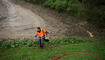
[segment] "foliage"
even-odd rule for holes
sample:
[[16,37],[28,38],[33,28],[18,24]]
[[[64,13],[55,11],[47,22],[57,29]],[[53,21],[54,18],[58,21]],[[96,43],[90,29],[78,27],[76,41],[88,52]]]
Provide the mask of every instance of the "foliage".
[[44,0],[25,0],[23,1],[29,2],[35,4],[40,4],[44,2]]
[[86,8],[86,14],[87,16],[86,17],[88,18],[88,22],[92,23],[94,25],[100,29],[105,29],[105,22],[104,24],[105,20],[105,1],[103,0],[94,0],[96,1],[90,0],[85,0],[85,3],[84,1]]
[[[38,40],[15,40],[11,41],[1,41],[0,46],[0,48],[8,48],[12,47],[12,48],[16,47],[20,47],[24,46],[29,47],[36,47],[38,44]],[[75,44],[79,43],[86,42],[89,40],[87,39],[77,38],[69,37],[65,37],[67,38],[55,39],[50,40],[48,44],[50,45],[48,46],[54,46],[58,44]],[[45,44],[46,44],[46,43],[45,42]]]
[[54,39],[50,41],[50,43],[55,44],[71,44],[69,43],[74,44],[85,42],[89,41],[89,39],[84,39],[86,38],[82,39],[84,38],[78,38],[70,37],[66,37],[64,38],[58,39]]
[[52,1],[54,0],[49,0],[45,2],[44,5],[44,6],[48,6],[48,7],[56,9],[58,11],[65,11],[65,10],[67,6],[67,0],[58,0]]
[[13,47],[11,48],[24,46],[30,47],[35,46],[38,41],[32,40],[14,40],[12,41],[1,41],[0,46],[0,48],[8,48]]
[[80,15],[83,10],[82,4],[77,0],[58,0],[52,1],[54,0],[49,0],[45,2],[44,5],[45,6],[56,9],[58,11],[63,12],[67,12],[71,14],[76,16],[80,16]]
[[68,2],[68,6],[66,10],[68,10],[66,11],[76,17],[81,17],[82,16],[83,17],[82,13],[83,13],[85,9],[84,10],[83,5],[78,1],[80,0],[69,0]]
[[43,4],[44,6],[54,8],[54,7],[53,3],[54,4],[53,0],[49,0],[47,1]]

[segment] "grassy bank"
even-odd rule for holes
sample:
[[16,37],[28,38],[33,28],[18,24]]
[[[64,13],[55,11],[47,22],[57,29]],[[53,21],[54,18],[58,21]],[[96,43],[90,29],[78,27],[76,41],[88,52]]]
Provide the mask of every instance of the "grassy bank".
[[[31,46],[30,43],[31,42],[28,42],[26,43],[30,45],[30,47],[27,45],[24,45],[25,42],[25,41],[24,40],[20,40],[23,41],[24,41],[24,42],[21,42],[20,44],[20,46],[16,47],[17,46],[10,48],[9,46],[9,48],[4,46],[4,48],[0,48],[0,60],[52,60],[54,56],[55,57],[56,57],[63,54],[73,52],[87,52],[97,56],[102,60],[105,60],[105,43],[104,38],[100,39],[89,39],[75,38],[72,37],[68,38],[56,39],[50,40],[50,42],[49,43],[45,43],[45,47],[42,49],[37,46],[38,44],[37,42]],[[88,55],[76,54],[70,54],[72,55],[68,55],[63,57],[57,60],[99,60],[93,57]],[[76,43],[71,42],[69,41],[73,41]],[[22,43],[23,43],[23,45],[21,45],[21,44]],[[64,43],[61,43],[62,42]]]
[[[97,56],[101,58],[101,60],[105,60],[105,56],[104,58],[105,54],[105,51],[104,53],[105,45],[104,47],[102,43],[88,43],[82,44],[84,43],[80,44],[76,44],[66,45],[58,47],[51,47],[47,48],[47,46],[43,49],[37,48],[39,47],[33,48],[22,47],[20,48],[14,48],[4,49],[0,49],[0,60],[52,60],[52,58],[66,53],[73,52],[87,52]],[[86,55],[76,54],[71,54],[73,55],[68,55],[63,57],[57,60],[98,60],[94,58],[94,57]]]

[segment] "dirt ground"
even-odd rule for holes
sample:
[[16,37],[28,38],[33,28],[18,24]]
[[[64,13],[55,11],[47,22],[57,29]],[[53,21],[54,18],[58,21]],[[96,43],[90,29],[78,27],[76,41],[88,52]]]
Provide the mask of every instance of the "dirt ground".
[[[77,22],[69,17],[66,17],[68,16],[62,14],[62,13],[55,12],[55,11],[38,5],[34,5],[29,3],[27,3],[21,0],[0,0],[0,39],[6,39],[4,40],[11,39],[9,40],[14,39],[33,39],[34,33],[36,31],[36,27],[41,27],[48,30],[49,32],[49,37],[52,38],[58,38],[67,36],[84,37],[92,37],[90,36],[94,34],[93,33],[86,29],[88,25],[88,23],[86,22]],[[91,28],[87,28],[90,29],[91,31]],[[86,28],[83,27],[85,26]]]

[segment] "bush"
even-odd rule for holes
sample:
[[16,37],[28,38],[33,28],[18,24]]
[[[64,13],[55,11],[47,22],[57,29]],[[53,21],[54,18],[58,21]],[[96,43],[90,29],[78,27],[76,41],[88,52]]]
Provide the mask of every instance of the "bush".
[[43,4],[43,5],[47,7],[54,8],[54,7],[53,3],[54,4],[53,0],[49,0],[47,1]]
[[29,47],[34,47],[38,42],[39,41],[31,40],[15,40],[11,41],[1,41],[0,46],[0,48],[9,48],[20,47],[24,46]]
[[103,30],[101,29],[105,29],[105,1],[103,0],[94,0],[96,1],[90,0],[85,0],[85,3],[84,4],[86,8],[86,16],[88,20],[87,21],[92,24],[96,26],[97,28]]
[[[0,41],[1,43],[0,44],[0,48],[12,48],[25,46],[26,47],[36,47],[38,43],[38,40],[14,40],[12,41]],[[66,37],[68,38],[55,39],[50,40],[49,43],[48,43],[45,45],[49,44],[47,45],[52,46],[64,44],[75,44],[85,42],[89,41],[87,40],[89,39],[76,38],[70,37]]]
[[66,10],[66,11],[74,16],[80,17],[82,12],[83,12],[84,9],[81,3],[77,0],[69,0],[67,9]]
[[65,37],[67,38],[55,39],[48,41],[52,44],[71,44],[69,43],[74,44],[85,42],[89,41],[90,40],[83,38],[85,39],[81,38],[77,38],[71,37]]
[[55,9],[58,11],[65,11],[65,10],[67,6],[67,0],[56,0],[54,4]]
[[52,0],[47,0],[49,1],[46,1],[43,5],[54,9],[59,12],[66,12],[76,17],[81,17],[81,14],[83,18],[82,12],[83,14],[84,10],[83,12],[84,9],[83,6],[80,2],[79,0],[54,0],[56,1]]
[[41,4],[46,1],[44,0],[25,0],[23,1],[29,2],[35,4]]

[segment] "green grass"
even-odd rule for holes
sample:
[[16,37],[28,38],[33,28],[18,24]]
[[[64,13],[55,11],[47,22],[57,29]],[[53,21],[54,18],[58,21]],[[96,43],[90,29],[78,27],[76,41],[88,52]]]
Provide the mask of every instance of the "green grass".
[[[94,55],[96,55],[102,59],[100,60],[105,60],[105,49],[104,42],[102,42],[96,41],[98,42],[87,43],[89,42],[85,43],[73,44],[64,45],[53,47],[54,46],[50,47],[47,47],[47,45],[43,48],[45,49],[41,49],[38,47],[29,47],[31,48],[25,47],[11,48],[4,48],[0,49],[0,60],[52,60],[53,57],[56,57],[63,54],[71,52],[86,52],[90,53]],[[73,55],[68,55],[63,57],[57,60],[98,60],[93,57],[88,55],[75,54],[71,54]]]

